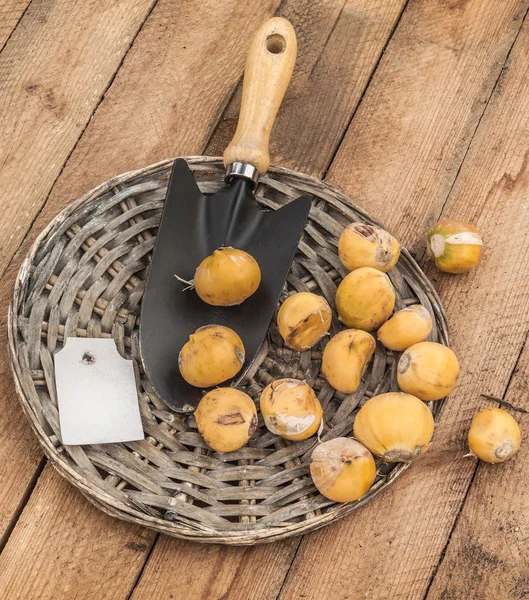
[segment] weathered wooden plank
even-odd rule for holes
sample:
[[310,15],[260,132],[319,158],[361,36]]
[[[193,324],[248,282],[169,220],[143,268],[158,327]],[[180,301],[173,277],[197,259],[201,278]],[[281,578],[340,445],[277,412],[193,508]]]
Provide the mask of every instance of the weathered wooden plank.
[[[30,236],[0,283],[0,335],[5,335],[5,316],[13,282],[22,257],[32,240],[52,216],[72,199],[97,183],[119,172],[175,154],[200,153],[215,127],[215,116],[220,114],[242,73],[248,31],[252,31],[275,10],[277,4],[266,0],[254,0],[246,11],[237,11],[237,0],[221,3],[210,0],[181,3],[177,12],[172,1],[160,0],[148,18],[129,55],[73,154],[49,200],[48,210],[37,219]],[[0,346],[0,359],[6,367],[0,371],[1,426],[7,428],[6,437],[0,437],[0,463],[9,475],[2,483],[0,490],[5,527],[13,517],[31,478],[40,455],[38,447],[17,404],[4,348]],[[76,561],[92,560],[93,540],[104,534],[117,543],[106,557],[121,550],[121,540],[113,531],[135,531],[134,527],[109,519],[102,520],[75,491],[71,490],[80,514],[86,507],[85,530],[68,530],[69,542],[77,544]],[[50,475],[51,467],[47,466],[41,476],[51,482],[44,498],[41,486],[35,490],[34,501],[26,507],[25,517],[28,522],[46,505],[56,519],[66,485]],[[9,539],[11,563],[18,565],[21,578],[26,577],[30,583],[36,575],[24,555],[28,551],[18,542],[25,531],[23,525],[15,527]],[[47,560],[48,533],[38,530],[31,541],[31,556]],[[87,597],[99,597],[97,568],[93,580],[85,582]],[[55,555],[58,562],[70,560],[71,545],[55,546]],[[63,583],[54,580],[49,584],[50,594],[56,589],[61,590]],[[75,590],[73,569],[68,575],[70,584]],[[199,85],[204,70],[205,86]],[[11,216],[1,223],[15,222]],[[39,209],[46,198],[40,197]],[[2,256],[7,257],[8,247]]]
[[[292,21],[298,37],[298,62],[286,100],[280,111],[272,136],[272,162],[320,175],[331,158],[376,63],[400,13],[403,2],[370,2],[354,0],[341,5],[330,2],[286,2],[278,12]],[[261,600],[276,598],[298,544],[298,539],[253,549],[235,548],[215,549],[198,547],[172,540],[160,539],[154,549],[132,598],[136,600],[151,598],[213,598]],[[240,98],[235,96],[207,148],[206,154],[221,154],[234,131]],[[328,138],[317,128],[306,129],[306,123],[326,121],[331,113],[336,116],[341,129],[333,128]],[[195,570],[186,578],[181,574],[189,569],[174,570],[174,562],[204,565],[204,569]]]
[[207,546],[188,543],[165,537],[159,539],[145,572],[131,597],[131,600],[150,600],[154,598],[187,598],[195,600],[209,600],[216,598],[246,600],[275,600],[283,579],[283,574],[290,565],[298,540],[292,539],[260,547],[247,548],[225,547],[214,545]]
[[17,25],[24,12],[29,5],[31,0],[0,0],[0,52],[3,47]]
[[[3,539],[12,527],[27,493],[30,493],[33,479],[37,474],[37,470],[43,459],[38,443],[28,425],[17,402],[12,382],[8,381],[1,401],[3,416],[0,420],[0,480],[2,484],[0,488],[0,549],[3,544]],[[5,354],[2,358],[1,379],[8,379],[8,365]],[[5,322],[0,329],[0,334],[6,339]]]
[[[179,560],[180,556],[180,555],[175,553],[171,553],[170,558],[174,561],[176,557],[176,560]],[[351,588],[351,579],[349,579],[349,584],[348,582],[349,588],[349,592]],[[186,551],[187,550],[188,552],[188,547],[186,546],[185,550],[182,550],[182,552]],[[382,526],[386,525],[385,521],[383,524],[382,522]],[[340,548],[340,546],[339,545],[338,548],[338,552]],[[355,580],[357,575],[355,573]],[[102,180],[105,177],[101,177]],[[94,183],[96,183],[97,180],[93,182]],[[154,553],[153,555],[153,561],[154,559]],[[411,490],[413,488],[410,488],[410,492]],[[349,577],[351,578],[352,576],[350,575]],[[315,537],[316,536],[312,536],[310,537]],[[335,558],[336,558],[335,554],[334,557]],[[312,538],[309,538],[309,539],[310,540]],[[349,551],[349,549],[346,550]]]
[[273,14],[280,0],[252,0],[243,12],[236,0],[220,3],[214,0],[185,0],[176,7],[168,0],[160,0],[134,43],[141,51],[130,53],[91,123],[57,182],[44,208],[40,227],[60,209],[96,185],[120,173],[147,165],[172,156],[200,154],[211,136],[226,105],[242,75],[249,37],[264,20]]
[[[475,600],[512,600],[525,599],[529,594],[529,565],[528,554],[529,517],[527,509],[529,502],[529,492],[526,479],[529,466],[529,448],[527,443],[528,417],[517,413],[512,413],[520,424],[525,438],[517,457],[501,466],[480,463],[475,477],[440,567],[427,595],[427,599],[464,600],[471,598]],[[525,350],[520,360],[506,399],[529,410],[529,351]]]
[[440,212],[512,42],[521,24],[527,5],[524,0],[511,0],[499,3],[492,0],[420,0],[410,4],[385,54],[330,170],[328,181],[347,191],[352,198],[385,223],[386,227],[398,233],[402,242],[412,251],[422,252],[422,233]]
[[47,196],[64,163],[90,118],[155,0],[134,0],[116,3],[105,0],[94,0],[73,6],[68,0],[41,1],[35,0],[29,7],[0,55],[0,71],[2,82],[0,90],[0,186],[2,190],[0,209],[3,218],[0,224],[0,274],[2,274]]
[[52,468],[46,468],[37,485],[16,526],[16,535],[12,535],[0,557],[0,598],[52,600],[59,598],[108,599],[124,599],[132,589],[139,570],[151,548],[155,535],[151,531],[116,520],[106,515],[91,505]]
[[[153,37],[144,56],[141,50],[143,36],[147,36],[152,22],[152,31],[156,32],[160,24],[167,22],[169,7],[159,3],[138,38],[137,43],[111,88],[52,193],[50,200],[34,228],[36,232],[62,206],[89,187],[118,172],[171,155],[200,152],[210,134],[205,130],[201,122],[206,121],[210,127],[215,123],[207,117],[217,110],[211,100],[205,106],[202,86],[184,85],[174,81],[174,64],[179,64],[190,55],[183,47],[194,48],[193,63],[182,68],[187,77],[197,77],[196,65],[210,61],[217,51],[216,37],[207,48],[197,42],[212,39],[207,27],[217,27],[219,19],[234,19],[232,11],[212,14],[211,21],[196,23],[197,14],[190,5],[181,22],[189,24],[189,31],[182,32],[182,23],[175,23],[174,30],[165,31],[168,41]],[[329,51],[334,53],[346,43],[347,28],[337,27],[339,38],[330,35],[340,11],[331,5],[325,5],[332,18],[326,17],[320,28],[315,25],[319,7],[314,15],[310,3],[306,12],[300,10],[299,22],[294,21],[295,14],[286,14],[292,18],[302,41],[304,30],[309,37],[306,50],[300,45],[300,60],[306,71],[310,71],[317,61],[326,38],[331,37],[321,59],[330,62]],[[385,16],[381,17],[381,3],[376,3],[373,14],[361,13],[360,17],[363,48],[352,46],[347,60],[351,63],[366,52],[375,64],[385,42],[381,32],[388,36],[400,11],[401,2],[386,3]],[[167,56],[176,57],[165,69],[149,70],[149,58],[162,46]],[[223,62],[242,66],[244,48],[237,58],[219,57],[219,67],[212,66],[211,72],[220,73]],[[146,87],[157,90],[157,104],[146,102],[143,91]],[[322,70],[317,77],[318,86],[323,90],[329,87],[331,79]],[[185,550],[180,545],[171,551],[172,555],[168,565],[173,564]],[[172,92],[183,87],[188,95],[195,92],[195,96],[177,97],[175,107]],[[138,115],[134,120],[122,121],[121,113]],[[343,93],[334,108],[342,110],[342,103],[348,100]],[[234,24],[244,37],[245,23]],[[231,72],[228,84],[233,85],[236,81],[235,74]],[[180,29],[178,44],[174,40],[178,25]],[[165,104],[172,105],[173,113],[165,111]],[[310,97],[310,88],[304,91],[306,102]],[[150,574],[146,571],[146,587],[150,585]],[[302,58],[308,53],[312,59],[308,62]],[[230,92],[229,87],[224,87],[224,97]],[[174,136],[166,135],[165,131],[174,131]],[[278,574],[286,572],[286,568],[276,570]],[[329,94],[328,103],[334,99],[334,94]],[[205,89],[214,89],[210,81]],[[294,546],[288,544],[284,548],[293,550]],[[354,2],[348,10],[354,13]],[[349,12],[344,15],[350,24]],[[232,45],[228,52],[233,53],[235,49]],[[167,64],[162,56],[159,63]],[[164,555],[166,545],[159,552]],[[186,42],[186,33],[192,38]],[[157,553],[152,559],[156,565]],[[318,150],[313,156],[320,158]]]
[[[334,0],[322,0],[315,2],[289,0],[282,5],[280,13],[294,24],[298,38],[299,53],[295,71],[273,131],[271,145],[273,163],[319,177],[323,174],[336,150],[381,55],[382,51],[405,4],[405,0],[349,0],[338,2]],[[234,132],[240,105],[241,87],[240,85],[205,153],[209,155],[221,155]]]
[[[529,524],[527,476],[529,453],[527,442],[529,419],[527,415],[512,413],[521,425],[524,440],[519,455],[503,465],[479,464],[476,475],[451,537],[446,553],[428,594],[429,599],[443,598],[454,600],[472,598],[477,599],[513,600],[529,596]],[[489,292],[494,296],[501,293],[502,272],[510,275],[508,283],[503,287],[506,294],[504,307],[498,310],[499,319],[491,315],[490,328],[498,329],[497,338],[504,336],[516,346],[515,327],[506,327],[505,312],[510,310],[518,321],[526,323],[526,301],[522,296],[529,273],[526,242],[529,186],[528,150],[529,128],[529,107],[526,101],[529,94],[529,77],[527,73],[527,50],[529,43],[529,24],[526,20],[499,87],[487,110],[469,153],[469,158],[474,164],[472,171],[465,170],[456,191],[457,196],[478,191],[494,207],[506,207],[497,211],[498,217],[490,225],[514,237],[514,244],[520,244],[519,252],[510,257],[488,241],[487,261],[493,261],[499,275],[486,284],[482,296]],[[529,348],[526,344],[514,371],[506,399],[529,410]],[[486,368],[498,372],[495,362],[511,361],[511,351],[504,357],[501,347],[496,349],[492,343],[487,350]],[[476,399],[458,428],[459,437],[464,437],[475,410],[492,404]],[[503,378],[497,382],[485,382],[481,391],[503,396],[505,382]],[[455,208],[450,200],[446,209],[453,215]],[[477,213],[477,207],[472,207],[469,214],[474,218]],[[471,470],[474,462],[471,458],[466,470]]]
[[[470,220],[483,231],[486,247],[483,263],[469,275],[457,277],[439,274],[429,266],[428,272],[439,288],[449,316],[454,348],[462,364],[460,383],[447,405],[435,435],[433,448],[390,489],[353,516],[305,539],[302,543],[279,598],[366,597],[377,599],[410,599],[423,598],[468,489],[474,469],[473,461],[463,457],[466,451],[464,440],[469,421],[479,403],[479,393],[484,392],[502,395],[529,329],[529,270],[527,266],[529,214],[525,206],[529,183],[527,168],[527,141],[529,114],[525,101],[528,85],[524,61],[528,40],[526,27],[517,42],[507,69],[494,93],[490,107],[484,115],[443,214]],[[497,14],[494,19],[479,2],[478,16],[485,36],[486,26],[507,20],[506,5],[489,4],[488,10]],[[409,230],[410,239],[422,239],[424,229],[417,229],[415,238],[411,238],[410,217],[404,217],[394,227],[399,235]],[[437,178],[422,193],[436,197],[443,178]],[[451,87],[446,77],[440,82],[432,78],[431,86]],[[479,25],[465,21],[460,22],[464,32]],[[441,584],[431,595],[432,599],[443,597]],[[422,5],[423,20],[432,3]],[[423,172],[419,165],[413,165],[413,173]],[[445,31],[450,31],[441,20],[437,25]],[[379,167],[373,161],[371,168],[374,173]],[[461,579],[469,573],[461,567]],[[479,598],[473,594],[454,597]],[[391,61],[391,43],[386,58]],[[425,151],[423,160],[428,161],[429,152]],[[414,111],[413,103],[409,108],[410,116]],[[405,90],[414,99],[413,90]],[[460,29],[452,29],[455,36]]]
[[[4,269],[46,197],[53,182],[123,57],[154,0],[135,0],[126,4],[95,1],[76,6],[66,1],[43,2],[35,0],[25,13],[16,30],[0,55],[0,165],[0,184],[2,191],[0,199],[0,274]],[[0,424],[0,537],[9,527],[41,458],[40,450],[19,409],[8,367],[5,345],[1,345],[0,356],[2,389],[0,396],[2,417]],[[5,321],[13,277],[2,283],[1,296],[0,336],[5,339]],[[15,19],[14,3],[6,2],[2,7]],[[22,3],[17,3],[18,11],[23,9]]]

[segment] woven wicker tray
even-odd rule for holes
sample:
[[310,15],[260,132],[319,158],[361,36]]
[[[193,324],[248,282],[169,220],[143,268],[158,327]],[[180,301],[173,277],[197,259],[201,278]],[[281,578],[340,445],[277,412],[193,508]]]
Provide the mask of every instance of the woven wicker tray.
[[[358,502],[338,505],[318,495],[307,472],[315,438],[294,444],[269,433],[260,418],[259,427],[248,446],[228,455],[210,451],[197,432],[193,416],[179,415],[169,410],[153,391],[142,370],[138,350],[138,322],[142,296],[172,163],[166,161],[114,178],[80,198],[54,219],[38,238],[21,267],[12,298],[8,323],[10,359],[21,403],[51,463],[93,503],[107,513],[174,536],[204,542],[247,544],[269,542],[314,530],[357,509],[394,481],[409,465],[377,463],[380,471],[370,492]],[[113,337],[121,354],[134,359],[146,439],[141,442],[78,447],[61,445],[54,376],[53,357],[67,336]],[[314,291],[325,296],[333,308],[336,286],[346,273],[337,256],[337,240],[344,226],[352,221],[376,222],[338,191],[316,179],[274,167],[260,181],[256,196],[265,207],[275,208],[306,192],[314,197],[313,208],[281,299],[293,291]],[[396,356],[380,345],[357,393],[348,396],[335,392],[319,373],[324,342],[301,354],[285,348],[273,323],[267,340],[241,387],[258,402],[260,390],[276,377],[304,378],[315,389],[324,409],[323,440],[350,434],[357,409],[371,396],[396,389]],[[448,343],[446,320],[437,293],[405,249],[397,266],[389,274],[397,293],[396,310],[420,301],[435,317],[431,340]],[[203,193],[214,192],[223,184],[223,166],[219,160],[193,156],[187,160]],[[430,407],[436,417],[443,403],[437,402]],[[333,331],[340,329],[334,312]]]

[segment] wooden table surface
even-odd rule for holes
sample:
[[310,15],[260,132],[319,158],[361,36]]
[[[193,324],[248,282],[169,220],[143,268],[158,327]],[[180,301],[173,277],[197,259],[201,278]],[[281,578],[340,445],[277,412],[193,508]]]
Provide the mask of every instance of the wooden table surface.
[[[448,313],[454,348],[463,367],[459,385],[443,412],[431,451],[384,493],[350,517],[303,538],[252,548],[202,546],[173,539],[112,519],[95,509],[47,464],[17,401],[3,343],[0,349],[0,599],[157,599],[208,600],[367,599],[511,600],[529,596],[529,494],[526,483],[529,454],[527,441],[515,459],[501,466],[485,465],[465,456],[465,434],[475,410],[488,404],[479,393],[503,397],[528,409],[529,255],[529,0],[77,0],[0,0],[0,204],[1,336],[5,336],[7,305],[16,272],[31,242],[48,221],[83,192],[114,175],[175,155],[220,155],[235,126],[244,58],[250,35],[273,13],[290,18],[298,34],[299,52],[296,70],[273,133],[272,162],[328,180],[377,217],[411,250],[438,288]],[[483,264],[466,276],[442,276],[425,260],[424,231],[441,216],[465,219],[475,223],[485,236]],[[527,438],[529,417],[517,415]]]

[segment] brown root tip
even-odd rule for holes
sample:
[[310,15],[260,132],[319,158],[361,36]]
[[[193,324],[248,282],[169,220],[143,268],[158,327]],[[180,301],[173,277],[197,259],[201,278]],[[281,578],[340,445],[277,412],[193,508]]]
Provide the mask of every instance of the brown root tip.
[[253,416],[250,422],[249,428],[248,431],[248,435],[251,437],[255,432],[257,428],[258,422],[257,417],[255,416]]
[[375,255],[375,259],[378,265],[384,267],[388,265],[391,262],[392,256],[391,252],[385,248],[379,247],[376,251]]
[[521,407],[516,406],[509,402],[501,398],[496,397],[491,395],[483,393],[479,395],[492,401],[497,402],[502,406],[509,408],[515,411],[527,414],[529,411]]
[[390,462],[409,462],[413,459],[413,454],[409,450],[401,449],[394,449],[384,454],[384,459]]
[[511,457],[513,453],[514,448],[514,444],[510,441],[501,443],[495,451],[495,456],[500,460],[505,460]]
[[371,225],[365,224],[360,224],[355,226],[355,228],[354,228],[356,232],[369,240],[373,240],[375,237],[375,230]]
[[225,425],[227,426],[244,424],[245,420],[243,416],[238,410],[234,412],[223,415],[218,416],[217,423],[220,425]]

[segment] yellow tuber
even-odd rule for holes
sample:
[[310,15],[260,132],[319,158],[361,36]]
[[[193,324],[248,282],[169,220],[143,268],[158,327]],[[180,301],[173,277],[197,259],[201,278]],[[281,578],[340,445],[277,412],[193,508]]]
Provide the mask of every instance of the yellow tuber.
[[194,414],[198,429],[208,446],[219,452],[231,452],[237,450],[245,445],[257,428],[257,414],[256,407],[252,399],[241,391],[228,387],[214,389],[207,393],[200,401]]
[[498,463],[506,461],[518,452],[521,442],[521,432],[518,423],[508,412],[500,408],[487,408],[477,413],[473,419],[468,434],[468,442],[472,453],[482,460],[491,463]]
[[242,341],[235,331],[225,326],[213,325],[207,325],[196,330],[182,348],[179,355],[178,362],[179,368],[183,378],[191,385],[204,388],[215,386],[235,376],[241,368],[245,359],[245,349]]
[[240,304],[254,293],[260,285],[261,273],[259,266],[255,259],[245,251],[229,247],[221,247],[203,260],[196,270],[193,282],[196,292],[201,299],[208,304],[216,306],[232,306]]
[[432,318],[429,311],[420,304],[416,304],[403,309],[397,312],[378,330],[377,334],[378,338],[386,348],[396,351],[403,351],[415,344],[426,340],[429,336],[432,330]]
[[441,399],[450,394],[456,385],[459,372],[459,365],[457,357],[451,349],[441,344],[433,342],[421,342],[410,347],[403,353],[398,363],[397,374],[398,384],[401,390],[426,401]]
[[349,328],[360,329],[367,331],[378,329],[390,316],[393,310],[395,302],[395,293],[388,276],[380,271],[370,267],[362,267],[351,272],[345,277],[338,288],[336,296],[336,305],[340,320]]
[[303,440],[309,438],[317,432],[320,426],[323,412],[319,401],[311,387],[304,381],[286,378],[275,381],[268,385],[263,391],[260,398],[260,409],[264,419],[266,427],[273,433],[289,440]]
[[359,410],[354,422],[354,436],[374,454],[380,457],[387,462],[409,462],[418,454],[426,452],[430,444],[434,429],[434,422],[432,414],[426,405],[417,397],[403,393],[394,392],[379,395],[372,398]]
[[311,476],[315,486],[321,494],[327,498],[336,502],[350,502],[358,499],[365,495],[372,485],[376,476],[376,463],[370,452],[360,443],[350,438],[339,437],[325,442],[317,446],[312,454],[310,469]]
[[341,262],[350,271],[362,267],[371,267],[381,271],[386,272],[395,266],[400,255],[400,246],[397,240],[385,230],[378,227],[358,222],[354,222],[345,228],[339,239],[338,249]]
[[444,272],[458,274],[468,272],[477,265],[481,257],[483,244],[479,231],[472,224],[457,220],[449,219],[442,219],[429,230],[427,236],[427,248],[429,256],[434,260],[437,267]]
[[333,337],[327,344],[324,351],[322,361],[322,372],[329,383],[334,389],[347,394],[357,391],[363,374],[376,348],[376,342],[372,335],[363,330],[343,330]]
[[278,311],[277,322],[279,331],[287,347],[300,352],[309,349],[319,341],[329,330],[331,324],[332,312],[326,300],[321,296],[308,292],[299,292],[288,297],[283,303]]

